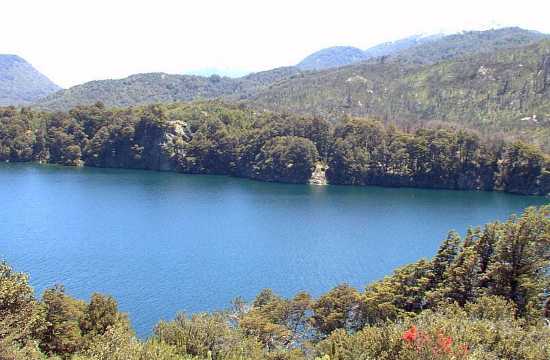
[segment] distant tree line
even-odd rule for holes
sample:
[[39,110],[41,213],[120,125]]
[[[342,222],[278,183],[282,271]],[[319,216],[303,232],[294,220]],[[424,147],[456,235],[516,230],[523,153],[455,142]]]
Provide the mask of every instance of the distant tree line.
[[40,300],[35,297],[26,275],[16,272],[5,263],[0,263],[0,359],[29,360],[41,359],[114,360],[284,359],[351,360],[359,359],[404,360],[508,359],[521,360],[546,360],[550,358],[550,328],[547,324],[550,316],[548,267],[550,263],[550,207],[528,208],[521,216],[514,216],[505,222],[494,222],[479,228],[470,228],[462,239],[456,232],[450,232],[432,259],[424,259],[398,269],[391,275],[369,285],[362,292],[343,283],[316,299],[303,291],[290,298],[284,298],[267,289],[260,292],[251,303],[236,298],[228,310],[213,313],[179,314],[171,321],[160,321],[148,340],[135,339],[126,315],[119,312],[116,301],[109,296],[94,294],[89,302],[72,299],[60,285],[46,290]]
[[326,173],[329,183],[336,184],[424,187],[429,188],[494,190],[525,194],[545,195],[550,193],[550,157],[536,146],[520,142],[494,141],[470,131],[441,126],[407,131],[371,119],[350,118],[336,125],[317,117],[306,117],[257,111],[240,106],[211,102],[199,103],[154,105],[122,109],[109,109],[100,104],[77,107],[67,112],[46,113],[28,109],[0,108],[0,160],[13,162],[32,161],[68,165],[176,171],[185,173],[230,175],[267,181],[307,183],[318,162],[329,168]]

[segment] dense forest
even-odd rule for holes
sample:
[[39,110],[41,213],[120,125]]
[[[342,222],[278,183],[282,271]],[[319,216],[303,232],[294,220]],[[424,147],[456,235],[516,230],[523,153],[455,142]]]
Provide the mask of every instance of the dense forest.
[[348,118],[336,126],[319,117],[285,115],[215,102],[200,103],[156,105],[122,109],[109,109],[100,104],[76,107],[68,112],[47,113],[9,107],[0,109],[0,161],[22,162],[27,161],[67,165],[177,171],[185,173],[230,175],[267,181],[307,183],[318,163],[325,169],[328,182],[334,184],[399,186],[454,189],[496,190],[524,194],[546,195],[550,193],[550,157],[535,146],[520,142],[507,142],[483,137],[474,132],[446,126],[420,128],[408,131],[367,118]]
[[189,359],[303,359],[336,360],[368,359],[393,360],[397,359],[418,360],[482,359],[547,360],[550,356],[550,308],[548,267],[550,263],[550,207],[529,208],[520,216],[512,216],[508,221],[489,223],[482,227],[469,229],[463,238],[453,231],[443,240],[435,256],[407,265],[360,291],[344,283],[315,299],[306,292],[301,292],[290,298],[284,298],[267,289],[260,292],[252,302],[237,298],[227,310],[212,313],[178,314],[173,321],[159,321],[149,339],[137,340],[133,334],[127,316],[119,311],[115,300],[109,296],[94,293],[89,302],[73,299],[60,284],[45,291],[40,299],[36,298],[27,276],[14,270],[5,263],[0,264],[0,359],[148,360]]
[[[298,75],[261,90],[250,101],[259,108],[302,114],[318,115],[336,121],[346,116],[375,116],[388,122],[397,121],[404,127],[431,122],[454,123],[466,128],[475,129],[486,135],[527,141],[550,149],[550,41],[546,40],[534,44],[510,49],[458,57],[449,57],[433,64],[417,63],[412,52],[409,57],[400,57],[390,60],[367,61],[340,68]],[[428,43],[415,50],[422,59],[429,50]],[[454,48],[447,48],[451,54]]]

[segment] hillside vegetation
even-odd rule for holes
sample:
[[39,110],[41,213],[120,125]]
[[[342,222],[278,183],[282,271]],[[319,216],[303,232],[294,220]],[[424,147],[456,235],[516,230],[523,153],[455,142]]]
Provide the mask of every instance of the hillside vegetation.
[[520,137],[550,149],[550,41],[544,41],[524,47],[459,58],[430,65],[417,65],[399,60],[371,63],[363,63],[334,70],[304,74],[278,83],[259,93],[253,101],[261,107],[296,113],[317,115],[338,120],[348,115],[359,116],[375,116],[387,121],[397,121],[406,126],[414,126],[431,121],[450,122],[474,129],[491,136],[501,136]]
[[64,90],[46,97],[35,103],[36,107],[41,109],[65,111],[79,105],[92,105],[99,101],[110,107],[124,107],[157,103],[165,103],[218,98],[223,97],[237,99],[251,97],[261,89],[283,79],[287,79],[300,72],[297,68],[290,67],[251,74],[237,79],[215,75],[208,77],[189,75],[173,75],[161,73],[150,73],[133,75],[123,79],[93,81]]
[[0,55],[0,106],[13,105],[27,105],[37,100],[61,89],[19,56],[11,55]]
[[546,360],[550,358],[550,327],[546,324],[550,315],[550,306],[548,294],[550,255],[550,208],[528,208],[521,216],[512,216],[507,222],[496,222],[468,230],[462,239],[454,230],[447,235],[433,259],[423,259],[395,270],[392,274],[360,290],[341,284],[316,299],[304,291],[285,299],[268,289],[262,290],[251,303],[237,297],[229,309],[215,313],[179,314],[171,321],[160,321],[148,339],[138,340],[133,334],[127,316],[119,311],[114,298],[94,293],[89,301],[77,300],[67,295],[62,285],[47,289],[40,298],[35,297],[27,276],[14,270],[5,263],[0,263],[0,359],[20,360],[61,359],[86,360],[264,360],[348,360],[367,359],[390,360]]
[[350,118],[336,126],[321,118],[295,116],[266,112],[258,112],[244,107],[213,102],[187,104],[153,105],[124,109],[107,109],[101,103],[88,107],[78,107],[66,113],[40,113],[26,109],[0,108],[0,161],[37,161],[70,165],[179,171],[186,173],[231,175],[267,181],[307,183],[318,163],[328,165],[327,178],[333,184],[373,185],[457,189],[496,190],[524,194],[545,195],[550,193],[550,158],[537,147],[520,142],[511,143],[487,140],[472,132],[446,127],[423,128],[409,132],[368,119]]

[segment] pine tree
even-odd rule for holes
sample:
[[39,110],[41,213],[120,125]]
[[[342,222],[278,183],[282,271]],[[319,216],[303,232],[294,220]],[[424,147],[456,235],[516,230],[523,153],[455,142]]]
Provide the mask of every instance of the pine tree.
[[550,207],[544,207],[539,209],[531,208],[527,209],[522,216],[518,218],[514,217],[500,226],[501,235],[497,239],[493,254],[488,265],[487,272],[489,279],[489,294],[499,295],[511,300],[516,303],[520,316],[525,316],[528,308],[534,306],[541,308],[543,303],[541,298],[547,284],[547,270],[550,263]]

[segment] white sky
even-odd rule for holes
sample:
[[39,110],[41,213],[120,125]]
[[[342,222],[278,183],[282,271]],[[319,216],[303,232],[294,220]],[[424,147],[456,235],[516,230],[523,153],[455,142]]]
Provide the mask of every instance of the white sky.
[[350,45],[362,48],[419,33],[432,33],[477,28],[491,24],[514,25],[550,33],[550,0],[375,0],[337,0],[333,1],[313,0],[224,0],[189,0],[1,0],[0,52],[20,55],[55,82],[64,87],[96,79],[119,78],[135,73],[152,72],[184,73],[193,69],[212,68],[257,71],[296,63],[311,52],[334,45]]

